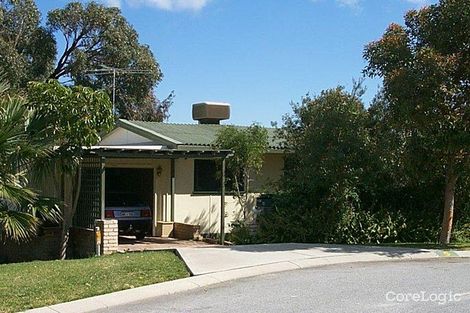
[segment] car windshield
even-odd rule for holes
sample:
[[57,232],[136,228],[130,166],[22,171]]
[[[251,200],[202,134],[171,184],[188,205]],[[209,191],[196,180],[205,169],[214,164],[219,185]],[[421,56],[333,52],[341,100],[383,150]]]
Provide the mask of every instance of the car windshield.
[[129,193],[111,193],[106,195],[106,207],[110,207],[122,206],[139,207],[147,205],[142,200],[137,194]]

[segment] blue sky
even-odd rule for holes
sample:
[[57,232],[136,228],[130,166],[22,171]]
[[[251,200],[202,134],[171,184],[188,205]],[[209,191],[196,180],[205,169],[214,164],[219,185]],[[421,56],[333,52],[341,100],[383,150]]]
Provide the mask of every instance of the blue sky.
[[[123,14],[139,33],[141,42],[149,45],[161,66],[164,76],[156,91],[158,97],[163,98],[174,89],[176,95],[169,122],[191,122],[191,104],[200,100],[229,102],[232,106],[230,123],[245,125],[257,122],[268,127],[272,121],[281,121],[282,115],[291,112],[290,101],[298,102],[307,92],[314,95],[324,89],[342,85],[349,89],[353,78],[359,78],[365,63],[362,57],[363,48],[368,42],[378,39],[391,22],[402,23],[405,12],[437,1],[433,0],[101,0],[103,4],[120,7]],[[67,0],[37,0],[38,5],[44,17],[49,9],[64,6]],[[366,106],[376,93],[380,80],[365,79],[367,91],[363,99]]]

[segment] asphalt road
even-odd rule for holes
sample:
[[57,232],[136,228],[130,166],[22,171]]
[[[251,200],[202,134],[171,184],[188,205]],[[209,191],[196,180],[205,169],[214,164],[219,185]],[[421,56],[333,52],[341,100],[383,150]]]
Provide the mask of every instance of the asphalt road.
[[447,258],[427,261],[387,262],[337,265],[278,273],[237,280],[212,286],[206,289],[176,294],[132,304],[111,308],[102,312],[218,312],[375,312],[470,312],[470,259]]

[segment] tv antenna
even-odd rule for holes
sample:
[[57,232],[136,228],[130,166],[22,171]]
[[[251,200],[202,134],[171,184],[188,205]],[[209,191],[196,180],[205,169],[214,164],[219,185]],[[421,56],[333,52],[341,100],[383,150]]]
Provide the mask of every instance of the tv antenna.
[[112,75],[113,80],[112,81],[112,108],[113,114],[116,114],[115,100],[116,92],[116,77],[118,74],[135,75],[141,75],[150,74],[153,72],[149,70],[134,69],[130,68],[121,68],[109,67],[105,65],[101,65],[99,69],[86,70],[84,75],[93,75],[97,76]]

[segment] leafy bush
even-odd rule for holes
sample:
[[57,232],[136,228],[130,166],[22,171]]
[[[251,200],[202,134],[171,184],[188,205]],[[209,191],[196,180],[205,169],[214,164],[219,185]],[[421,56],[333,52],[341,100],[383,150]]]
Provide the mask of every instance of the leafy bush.
[[453,234],[453,240],[458,243],[462,242],[470,242],[470,223],[464,223],[466,224],[461,223],[457,223],[455,226]]
[[455,225],[452,237],[455,242],[470,242],[470,203],[467,202],[459,212],[457,221]]
[[[278,187],[279,193],[274,197],[275,209],[272,213],[260,216],[257,239],[266,242],[316,242],[357,244],[391,242],[436,242],[439,236],[442,214],[444,184],[442,166],[425,157],[430,151],[420,143],[419,133],[413,139],[413,144],[405,149],[403,140],[404,134],[387,124],[387,103],[378,96],[369,110],[365,110],[358,96],[358,89],[350,93],[340,87],[324,91],[317,97],[305,97],[300,105],[295,105],[293,114],[284,118],[284,125],[278,132],[286,144],[285,171]],[[461,207],[470,202],[468,173],[462,172],[456,207]],[[470,214],[457,210],[457,230],[453,235],[459,240],[466,240],[470,219],[463,219]]]
[[402,230],[406,228],[406,224],[402,216],[398,214],[391,214],[385,211],[375,213],[371,213],[363,211],[355,211],[351,210],[348,212],[345,211],[340,222],[330,241],[332,242],[352,244],[381,243],[388,242],[396,242],[402,233]]
[[303,207],[299,206],[293,207],[288,205],[283,201],[284,207],[277,206],[275,210],[268,214],[261,215],[258,220],[257,240],[263,242],[312,242],[357,244],[395,242],[403,238],[408,226],[404,217],[399,213],[390,213],[384,210],[373,213],[362,210],[358,207],[357,199],[344,197],[332,201],[326,201],[319,207]]
[[230,224],[231,228],[231,231],[228,239],[233,243],[237,245],[249,244],[253,244],[258,242],[258,241],[255,234],[253,234],[252,230],[247,226],[245,222],[238,220]]

